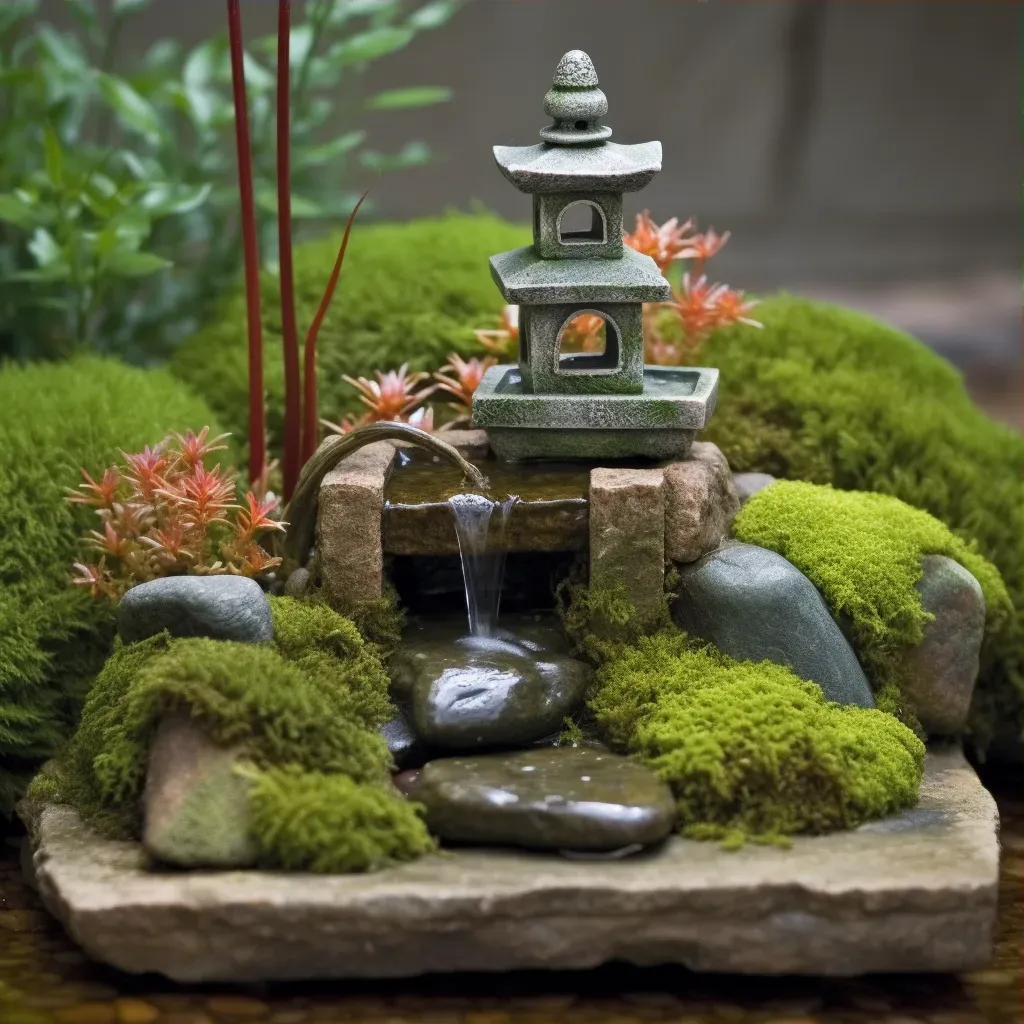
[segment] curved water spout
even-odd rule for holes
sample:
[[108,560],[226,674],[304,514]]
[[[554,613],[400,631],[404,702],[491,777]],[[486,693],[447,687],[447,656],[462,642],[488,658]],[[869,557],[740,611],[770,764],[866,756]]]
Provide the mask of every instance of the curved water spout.
[[459,468],[475,487],[486,490],[487,480],[479,469],[471,464],[451,445],[436,436],[408,424],[393,422],[377,422],[364,425],[342,435],[332,435],[326,439],[303,468],[295,491],[283,514],[283,518],[289,525],[283,547],[286,573],[303,565],[314,543],[320,485],[324,477],[344,459],[360,448],[379,441],[396,440],[424,448],[446,459]]

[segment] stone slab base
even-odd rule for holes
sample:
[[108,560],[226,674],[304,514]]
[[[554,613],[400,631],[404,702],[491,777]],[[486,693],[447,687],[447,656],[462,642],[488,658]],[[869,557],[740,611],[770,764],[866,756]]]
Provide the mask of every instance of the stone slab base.
[[141,846],[98,839],[65,806],[28,809],[30,871],[45,903],[90,956],[130,972],[157,972],[181,982],[408,976],[429,972],[591,967],[615,959],[642,965],[677,963],[699,971],[787,974],[853,975],[870,972],[966,970],[983,966],[990,956],[997,898],[998,852],[996,806],[958,750],[930,753],[919,807],[909,813],[847,833],[797,839],[790,850],[752,846],[736,852],[675,838],[653,853],[619,861],[583,862],[542,855],[480,849],[439,856],[371,875],[319,877],[252,872],[149,873]]

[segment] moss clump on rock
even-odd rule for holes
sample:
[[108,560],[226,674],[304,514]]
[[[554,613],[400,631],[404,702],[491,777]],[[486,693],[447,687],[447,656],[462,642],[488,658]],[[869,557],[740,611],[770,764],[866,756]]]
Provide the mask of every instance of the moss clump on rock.
[[885,712],[828,703],[819,687],[770,662],[736,662],[712,648],[700,647],[679,631],[664,631],[613,651],[598,670],[590,707],[598,726],[613,745],[638,757],[670,784],[676,797],[681,831],[694,838],[719,838],[734,846],[748,839],[773,842],[795,833],[818,833],[855,826],[914,805],[923,773],[924,746],[911,731]]
[[269,869],[309,871],[323,873],[343,873],[373,870],[398,861],[410,860],[436,848],[415,806],[385,786],[361,785],[346,776],[302,771],[294,767],[251,771],[252,788],[250,792],[252,832],[260,852],[260,865]]
[[60,364],[6,365],[0,368],[0,817],[8,814],[40,761],[53,755],[74,726],[85,692],[109,652],[113,634],[112,606],[70,586],[71,563],[82,554],[78,538],[96,522],[91,510],[67,504],[65,491],[81,482],[81,467],[98,477],[120,450],[133,451],[161,440],[169,431],[218,427],[207,404],[166,372],[133,369],[111,360],[83,358]]
[[733,531],[740,540],[776,551],[807,575],[823,595],[833,615],[846,624],[859,657],[876,691],[899,704],[899,659],[908,647],[920,642],[928,618],[915,585],[922,575],[921,558],[929,554],[944,555],[958,562],[978,579],[986,600],[986,636],[982,654],[981,700],[991,699],[991,687],[1024,687],[1014,629],[1014,610],[1004,582],[994,565],[930,514],[885,494],[841,491],[808,483],[780,481],[751,498],[735,519]]
[[[189,714],[216,743],[239,749],[253,784],[253,837],[262,854],[261,866],[308,870],[365,870],[422,853],[433,844],[414,806],[398,801],[389,787],[390,754],[376,727],[394,713],[387,696],[388,679],[382,664],[351,623],[324,606],[306,605],[289,598],[273,599],[276,636],[274,645],[241,644],[200,638],[172,639],[166,633],[135,644],[118,646],[99,675],[85,705],[81,723],[59,763],[33,783],[29,798],[72,804],[89,824],[108,835],[137,838],[141,829],[141,805],[150,743],[162,718],[175,712]],[[363,821],[370,831],[362,839],[336,840],[333,849],[325,838],[332,827]]]
[[[955,369],[916,340],[869,317],[845,309],[783,295],[767,300],[757,308],[764,331],[732,328],[714,333],[700,354],[701,362],[721,370],[721,393],[717,410],[703,436],[721,447],[734,471],[763,471],[785,478],[891,495],[932,514],[999,568],[1016,610],[1016,645],[1024,644],[1024,544],[1024,438],[987,418],[972,404]],[[979,688],[992,706],[983,716],[1020,724],[1021,701],[1005,664],[997,663],[987,670]]]
[[[413,370],[437,370],[451,352],[477,354],[474,329],[497,325],[501,298],[488,273],[489,256],[530,242],[529,228],[511,224],[492,215],[451,213],[435,218],[358,227],[353,232],[339,289],[318,337],[319,406],[321,415],[334,420],[361,409],[356,392],[342,381],[342,374],[371,376],[374,370],[396,368],[407,361]],[[247,437],[245,318],[244,290],[240,279],[236,292],[226,297],[216,318],[180,348],[170,363],[173,371],[204,395],[230,429]],[[296,302],[300,329],[306,329],[320,303],[341,238],[333,235],[295,247]],[[266,387],[269,395],[267,424],[273,446],[278,447],[282,438],[283,376],[280,348],[280,307],[277,280],[265,275],[263,293]]]

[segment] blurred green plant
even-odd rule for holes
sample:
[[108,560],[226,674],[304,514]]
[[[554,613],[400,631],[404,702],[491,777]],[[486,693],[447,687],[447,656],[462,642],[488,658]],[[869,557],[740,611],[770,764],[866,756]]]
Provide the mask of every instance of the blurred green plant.
[[[61,30],[39,17],[39,0],[5,0],[0,5],[0,357],[60,357],[85,348],[146,363],[164,357],[201,323],[209,302],[237,276],[241,261],[229,52],[226,33],[208,39],[189,51],[170,37],[156,41],[139,59],[121,54],[125,24],[154,0],[112,0],[108,14],[100,14],[96,0],[62,0],[73,29]],[[426,107],[449,99],[450,89],[440,86],[407,87],[366,96],[360,80],[373,63],[408,46],[420,33],[445,25],[466,0],[308,0],[292,31],[292,216],[298,222],[343,220],[357,203],[358,191],[344,188],[355,174],[392,172],[427,162],[432,157],[425,142],[413,140],[389,155],[369,148],[360,121],[366,112]],[[272,269],[276,261],[274,61],[276,37],[254,39],[245,53],[262,262]]]

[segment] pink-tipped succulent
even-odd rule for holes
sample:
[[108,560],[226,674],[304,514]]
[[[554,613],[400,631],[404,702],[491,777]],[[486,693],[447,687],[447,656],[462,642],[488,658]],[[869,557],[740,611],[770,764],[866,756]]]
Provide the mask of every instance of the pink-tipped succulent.
[[237,574],[258,577],[281,562],[261,546],[259,539],[286,526],[273,516],[279,501],[252,490],[246,494],[242,505],[237,504],[235,474],[218,466],[208,469],[204,462],[226,434],[209,441],[207,428],[197,434],[172,435],[157,445],[132,454],[122,453],[123,465],[107,469],[98,483],[83,470],[84,484],[69,493],[69,501],[94,507],[101,528],[88,531],[83,543],[99,555],[95,563],[75,562],[72,583],[85,588],[98,597],[116,598],[133,584],[168,575],[193,574]]
[[375,371],[375,381],[363,377],[355,378],[346,375],[342,378],[359,391],[361,400],[368,409],[366,422],[391,421],[401,421],[422,403],[424,396],[416,391],[429,376],[426,372],[409,373],[407,364],[403,364],[397,371]]
[[463,416],[471,414],[473,396],[487,370],[498,363],[495,356],[488,356],[481,359],[475,357],[465,360],[456,353],[451,353],[446,364],[434,376],[436,390],[445,392],[455,399],[450,404]]

